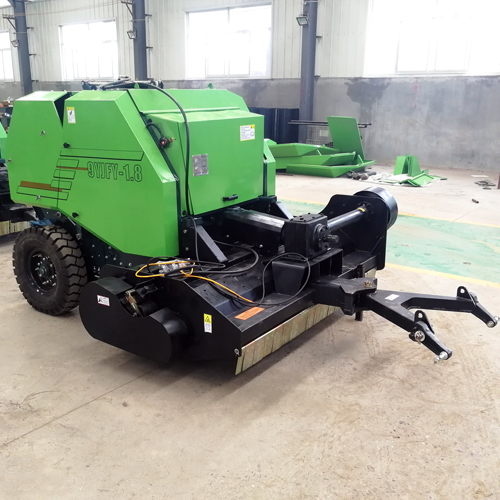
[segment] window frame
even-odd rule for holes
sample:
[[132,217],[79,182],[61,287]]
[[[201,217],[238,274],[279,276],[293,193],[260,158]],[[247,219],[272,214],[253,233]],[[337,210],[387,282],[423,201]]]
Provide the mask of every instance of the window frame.
[[[185,79],[194,81],[198,80],[219,79],[271,79],[273,72],[273,30],[274,16],[273,3],[270,1],[264,1],[248,5],[249,4],[233,5],[224,7],[208,8],[199,8],[191,10],[185,10],[185,58],[184,62],[185,66]],[[189,54],[189,18],[190,14],[198,14],[212,12],[226,11],[228,18],[228,25],[229,21],[230,11],[237,9],[257,8],[258,7],[269,7],[271,15],[270,27],[268,31],[270,35],[269,52],[267,63],[268,63],[269,75],[254,76],[249,74],[229,74],[230,68],[230,58],[226,55],[224,62],[224,74],[216,75],[207,75],[207,58],[205,58],[205,76],[197,76],[193,77],[189,76],[189,64],[188,60]],[[230,34],[243,33],[250,33],[250,30],[236,30]],[[251,58],[249,60],[250,69],[251,71]]]
[[9,52],[10,57],[10,61],[12,72],[12,78],[0,78],[0,82],[15,82],[14,61],[12,47],[11,39],[11,35],[9,30],[0,30],[0,34],[6,34],[8,38],[9,43],[8,48],[0,49],[1,56],[0,57],[0,62],[5,74],[5,69],[3,66],[3,62],[4,52]]
[[[84,79],[90,79],[93,81],[108,81],[111,79],[117,79],[119,76],[119,66],[120,58],[118,28],[118,20],[115,18],[107,18],[105,19],[97,19],[83,22],[79,21],[70,23],[60,24],[59,27],[59,39],[61,78],[62,81],[78,81]],[[114,23],[116,34],[116,40],[108,40],[106,43],[114,42],[116,46],[116,61],[117,73],[116,75],[102,76],[97,77],[95,76],[77,76],[73,78],[67,78],[67,71],[65,67],[64,47],[63,38],[63,28],[70,26],[78,26],[95,24],[99,24],[101,23]]]

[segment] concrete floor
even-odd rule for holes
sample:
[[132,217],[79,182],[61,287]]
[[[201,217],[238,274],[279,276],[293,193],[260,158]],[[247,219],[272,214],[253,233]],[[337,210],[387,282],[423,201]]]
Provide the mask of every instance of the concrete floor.
[[[18,293],[11,269],[12,239],[0,239],[0,498],[11,499],[231,499],[371,499],[500,499],[500,328],[491,330],[469,315],[429,312],[439,337],[455,351],[450,361],[434,366],[431,352],[409,341],[405,333],[374,314],[366,314],[362,324],[336,313],[251,369],[235,378],[228,364],[179,362],[166,369],[91,339],[85,331],[76,312],[61,318],[46,317],[32,310]],[[392,188],[402,212],[500,226],[500,190],[484,191],[473,183],[472,172],[432,170],[433,174],[447,175],[450,179],[424,188]],[[485,306],[500,314],[500,283],[472,283],[424,269],[411,270],[389,266],[379,274],[381,288],[453,295],[459,282],[476,292]],[[278,196],[316,203],[326,202],[334,192],[354,193],[365,183],[350,180],[279,176]],[[467,252],[468,224],[464,224],[463,258],[474,259]]]

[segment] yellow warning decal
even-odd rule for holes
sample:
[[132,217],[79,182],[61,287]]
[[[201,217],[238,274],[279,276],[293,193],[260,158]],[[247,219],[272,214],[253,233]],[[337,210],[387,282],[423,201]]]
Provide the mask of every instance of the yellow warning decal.
[[67,107],[67,122],[70,124],[76,124],[76,120],[75,109],[74,107]]
[[241,141],[254,140],[255,138],[255,125],[246,125],[244,126],[240,126],[240,139]]
[[208,314],[204,314],[204,331],[207,333],[212,333],[212,316]]

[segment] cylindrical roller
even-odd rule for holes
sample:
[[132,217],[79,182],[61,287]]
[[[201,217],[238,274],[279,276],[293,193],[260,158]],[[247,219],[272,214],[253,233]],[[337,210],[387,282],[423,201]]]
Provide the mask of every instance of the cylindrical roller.
[[388,229],[394,224],[397,219],[398,215],[398,207],[397,203],[395,199],[388,191],[383,188],[377,186],[373,186],[356,193],[354,194],[369,197],[377,197],[385,202],[388,209]]

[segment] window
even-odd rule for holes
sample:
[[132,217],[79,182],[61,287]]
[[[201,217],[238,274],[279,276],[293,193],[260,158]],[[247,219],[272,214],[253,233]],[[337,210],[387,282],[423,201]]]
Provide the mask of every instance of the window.
[[0,80],[13,80],[13,67],[11,49],[11,45],[9,32],[0,32]]
[[62,76],[64,80],[72,80],[84,78],[92,78],[101,79],[118,77],[118,54],[116,25],[115,21],[105,21],[61,26]]
[[257,7],[233,8],[203,12],[188,13],[187,68],[188,78],[224,77],[265,77],[271,74],[271,5]]
[[367,37],[365,72],[366,76],[417,74],[491,74],[500,73],[500,54],[492,48],[500,44],[500,34],[496,26],[500,10],[500,5],[490,0],[477,0],[473,3],[467,0],[423,0],[408,2],[397,0],[372,0]]

